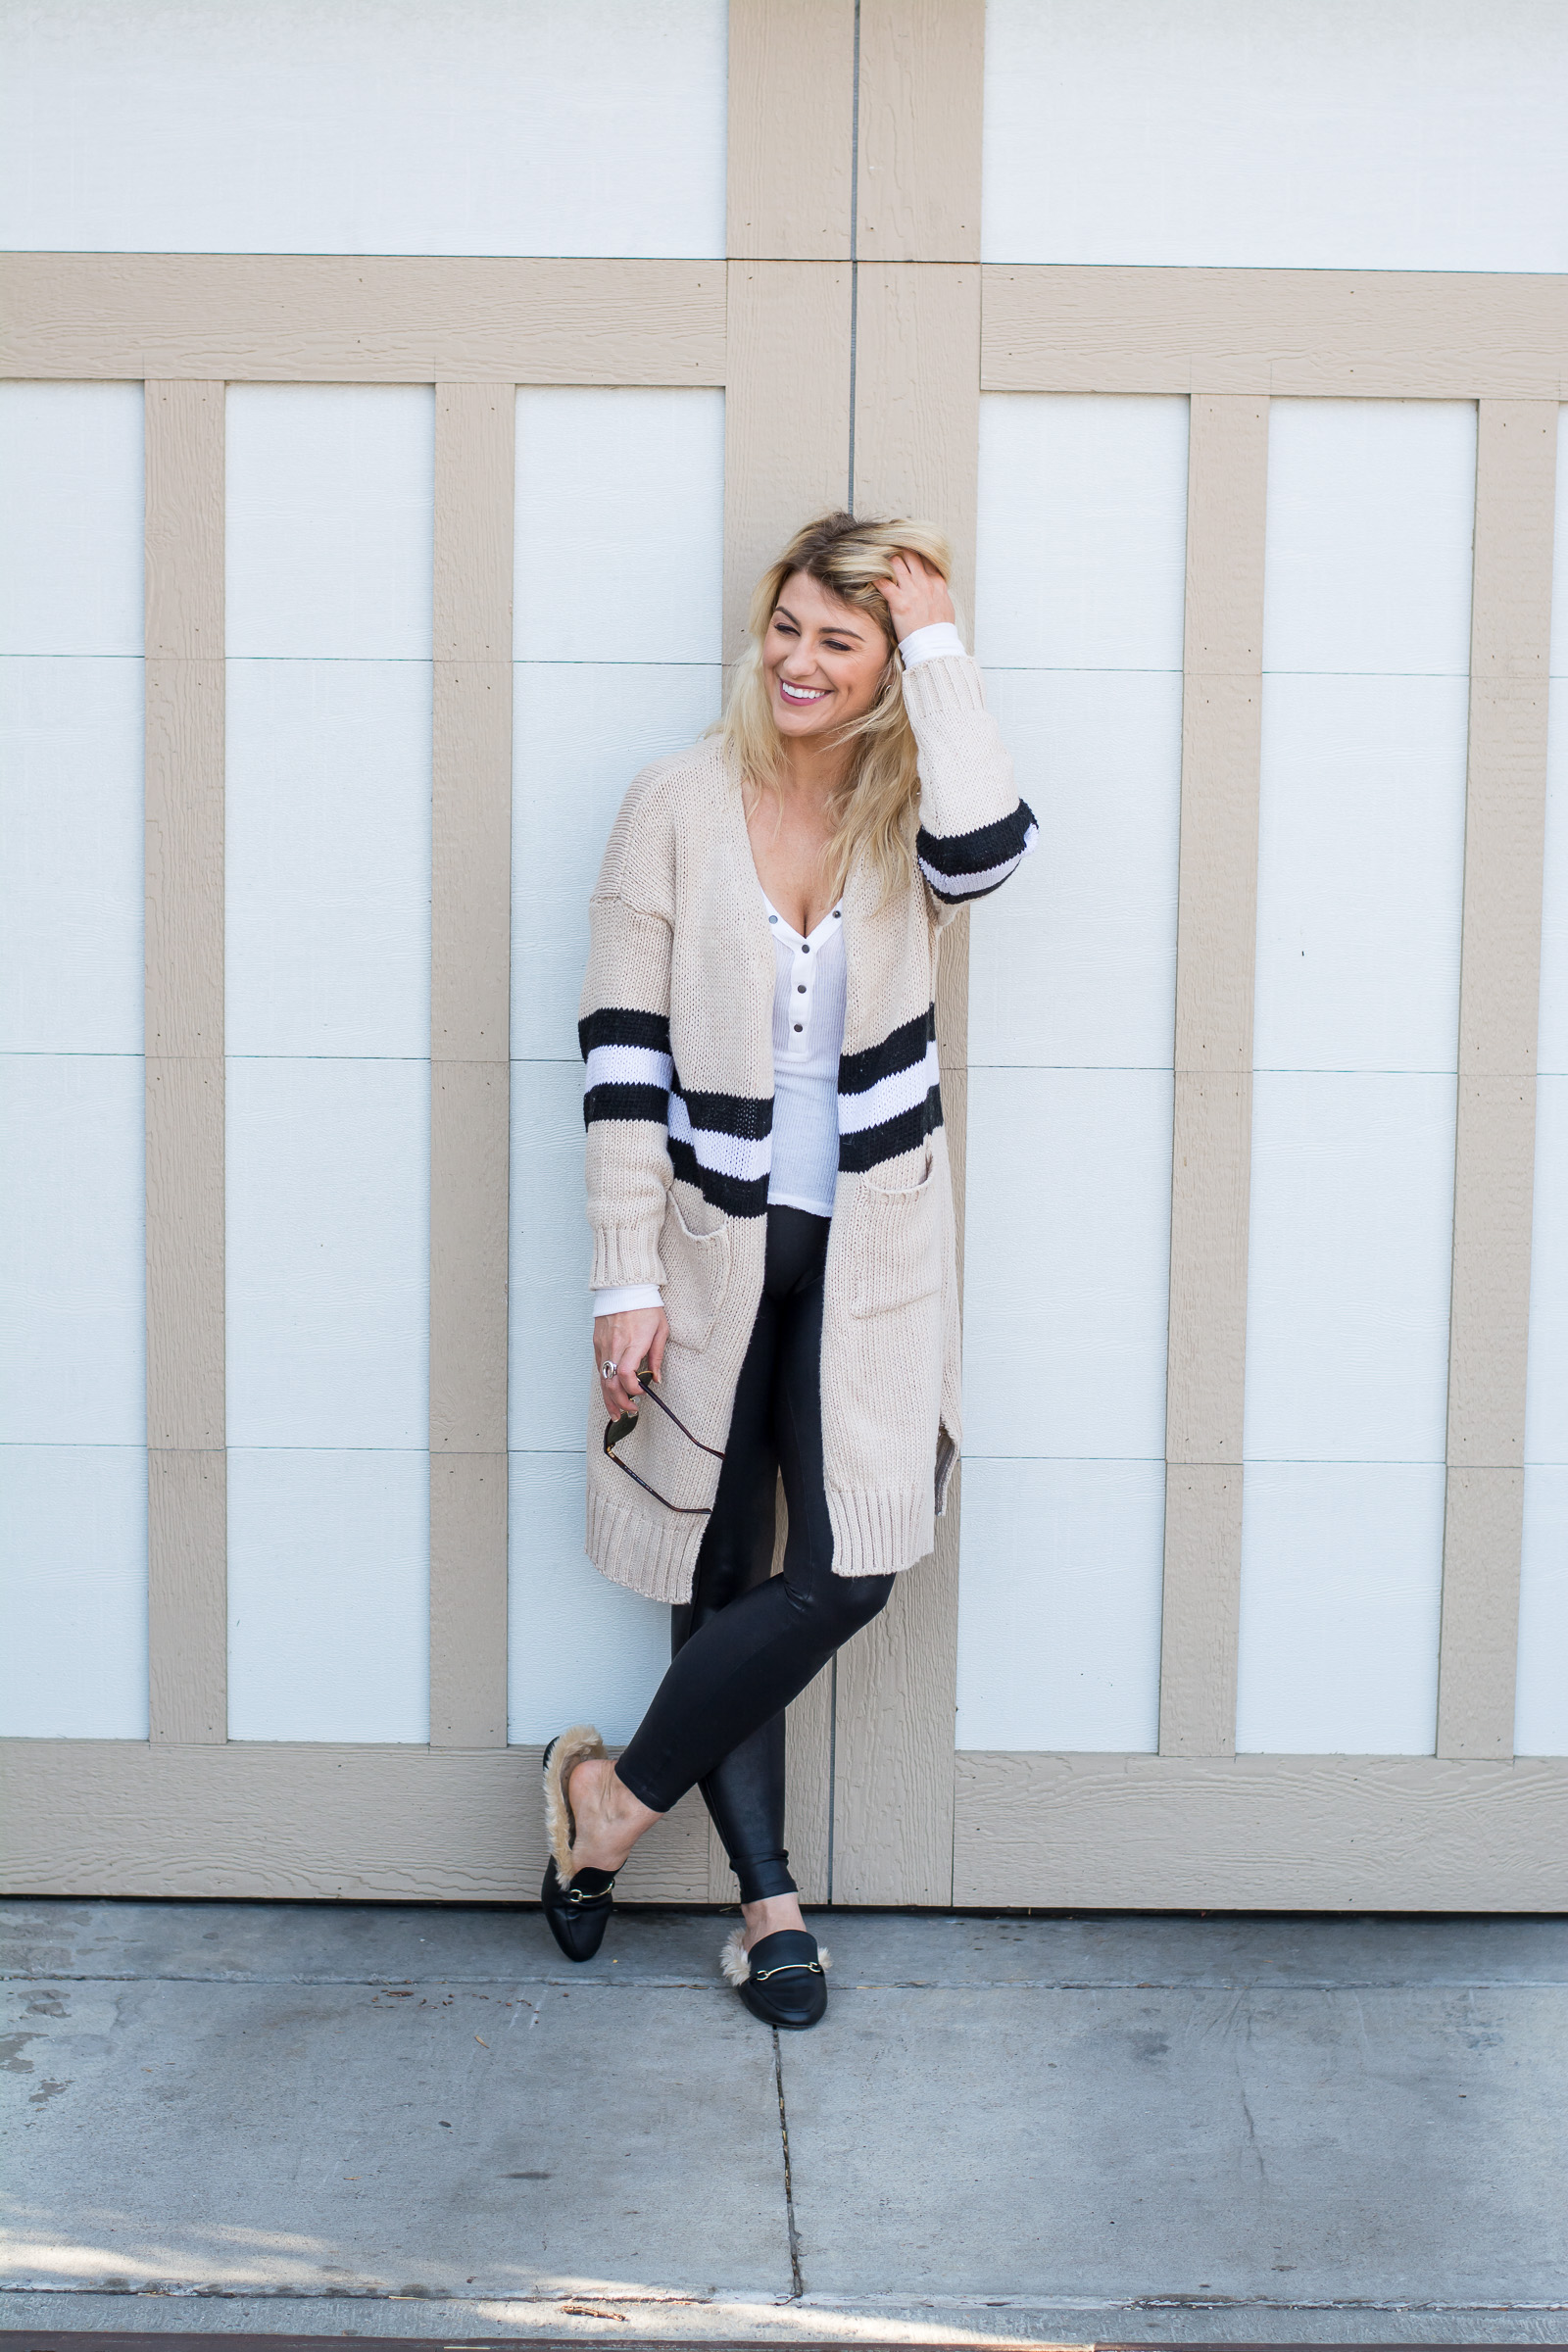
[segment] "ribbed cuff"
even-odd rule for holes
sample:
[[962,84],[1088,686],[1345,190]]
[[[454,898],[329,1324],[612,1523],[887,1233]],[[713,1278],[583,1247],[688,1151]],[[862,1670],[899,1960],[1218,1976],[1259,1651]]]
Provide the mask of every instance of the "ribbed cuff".
[[922,719],[984,710],[983,675],[977,662],[969,656],[924,661],[906,672],[903,689],[905,702],[913,724]]
[[934,1544],[934,1505],[930,1488],[923,1494],[912,1489],[884,1492],[828,1489],[828,1508],[834,1539],[832,1573],[846,1577],[883,1575],[906,1569],[931,1551]]
[[900,652],[906,670],[932,660],[954,657],[964,658],[965,648],[955,622],[937,622],[915,630],[900,641]]
[[624,1288],[648,1288],[659,1292],[666,1276],[658,1250],[659,1226],[646,1222],[634,1225],[599,1225],[594,1231],[590,1288],[595,1293]]

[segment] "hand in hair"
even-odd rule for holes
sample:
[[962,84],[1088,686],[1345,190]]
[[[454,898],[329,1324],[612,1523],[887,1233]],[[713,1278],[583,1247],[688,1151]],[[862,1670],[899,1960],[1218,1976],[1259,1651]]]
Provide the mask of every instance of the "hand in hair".
[[928,561],[918,554],[901,549],[891,558],[891,575],[878,581],[900,642],[916,630],[932,624],[956,619],[955,608],[945,579]]

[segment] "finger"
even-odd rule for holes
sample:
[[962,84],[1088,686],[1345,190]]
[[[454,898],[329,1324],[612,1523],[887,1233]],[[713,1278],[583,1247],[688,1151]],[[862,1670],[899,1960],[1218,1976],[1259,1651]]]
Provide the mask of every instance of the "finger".
[[648,1348],[648,1359],[653,1376],[656,1382],[661,1380],[663,1355],[667,1337],[667,1324],[662,1321]]

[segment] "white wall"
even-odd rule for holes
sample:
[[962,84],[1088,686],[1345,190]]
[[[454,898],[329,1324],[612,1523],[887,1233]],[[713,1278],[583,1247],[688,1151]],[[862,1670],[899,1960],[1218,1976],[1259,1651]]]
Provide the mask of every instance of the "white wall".
[[146,1738],[147,1687],[142,909],[143,906],[142,395],[139,384],[0,384],[0,1734],[39,1737]]
[[1156,1745],[1188,412],[1185,400],[1005,395],[982,399],[976,649],[1027,800],[1041,821],[1040,848],[1005,887],[975,909],[971,927],[963,1489],[956,1740],[960,1747],[1151,1749]]
[[1558,0],[1379,0],[1374,8],[1355,0],[988,0],[982,252],[989,262],[1552,271],[1568,269],[1568,146],[1562,135],[1568,19]]
[[705,257],[723,253],[726,87],[724,0],[452,0],[424,9],[400,0],[356,0],[354,7],[277,0],[259,10],[220,0],[13,0],[0,26],[0,247],[39,250]]
[[1238,1746],[1250,1750],[1428,1752],[1434,1746],[1441,1567],[1476,414],[1469,404],[1275,401],[1271,409],[1268,497]]
[[608,1740],[628,1739],[667,1661],[668,1610],[607,1584],[584,1556],[583,1447],[591,1380],[589,1249],[583,1202],[582,1067],[575,1035],[591,888],[619,801],[641,765],[692,742],[719,710],[724,401],[717,391],[528,389],[517,394],[513,860],[510,1738],[542,1740],[572,1719],[594,1721]]
[[431,687],[434,398],[429,387],[231,386],[228,394],[226,937],[229,1732],[234,1739],[423,1740],[428,1735],[428,1241]]
[[1568,1754],[1568,409],[1559,412],[1546,822],[1530,1336],[1527,1392],[1525,1499],[1515,1744],[1521,1754]]

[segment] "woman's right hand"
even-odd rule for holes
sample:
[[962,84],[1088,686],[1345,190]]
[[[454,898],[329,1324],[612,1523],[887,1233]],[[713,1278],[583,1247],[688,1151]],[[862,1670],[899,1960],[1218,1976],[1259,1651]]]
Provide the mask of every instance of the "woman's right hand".
[[[669,1329],[664,1312],[661,1307],[634,1310],[595,1319],[593,1329],[595,1360],[605,1405],[612,1420],[627,1410],[635,1414],[644,1395],[637,1376],[639,1367],[646,1359],[655,1379],[659,1379]],[[615,1366],[613,1376],[607,1378],[603,1369],[608,1362]]]

